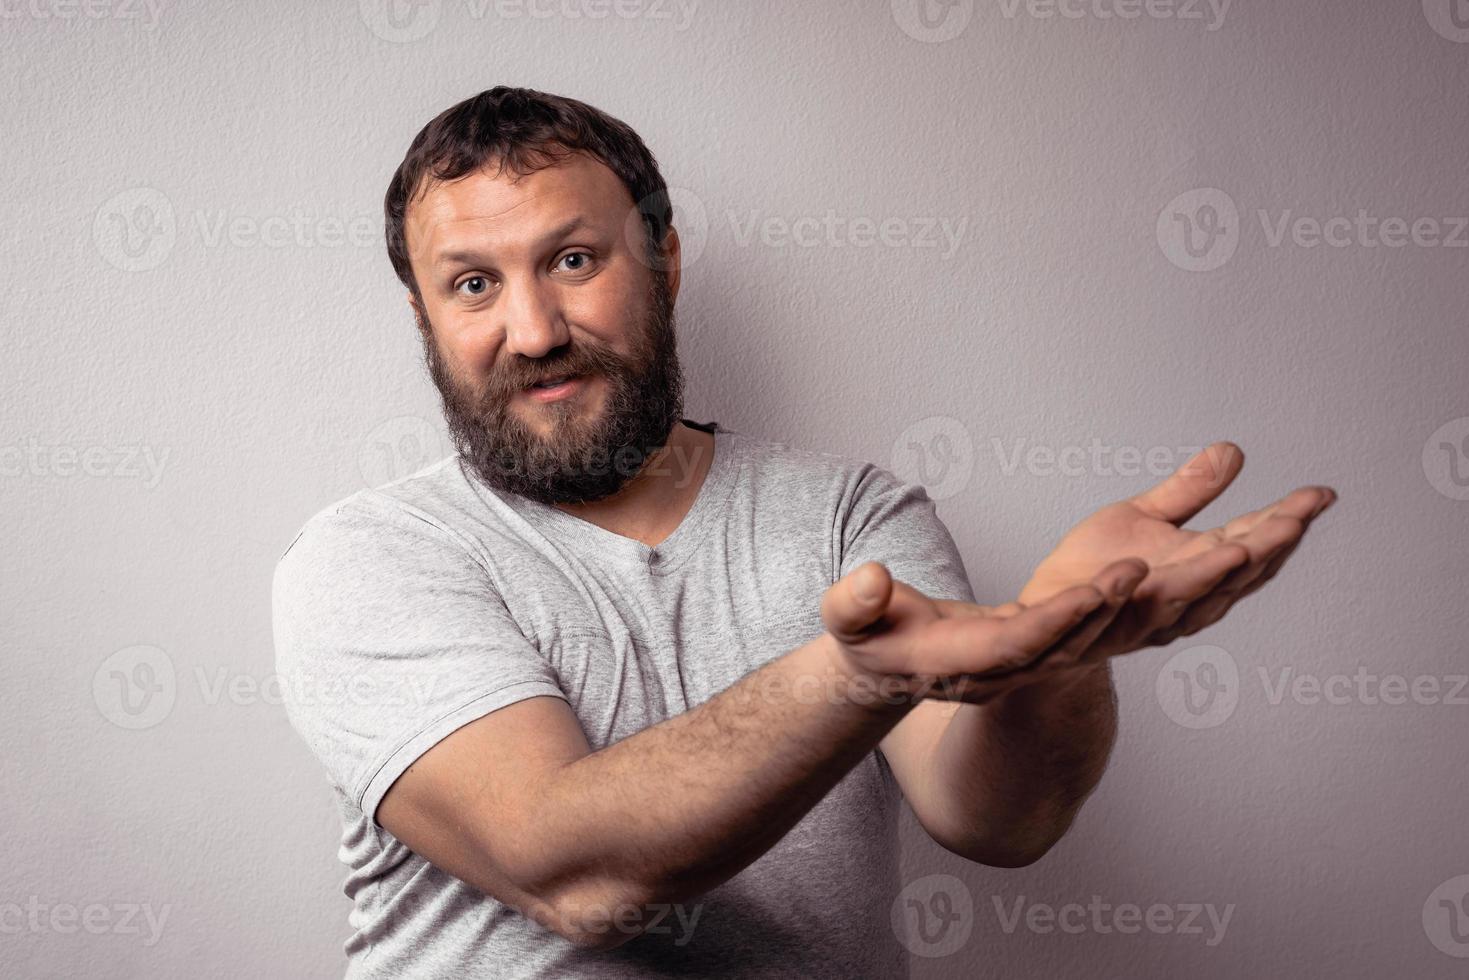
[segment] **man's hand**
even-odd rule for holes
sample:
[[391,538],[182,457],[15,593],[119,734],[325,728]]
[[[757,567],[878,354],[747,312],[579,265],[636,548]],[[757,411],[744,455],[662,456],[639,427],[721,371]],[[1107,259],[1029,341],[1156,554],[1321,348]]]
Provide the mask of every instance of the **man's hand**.
[[[1336,499],[1330,487],[1301,487],[1274,504],[1202,533],[1179,528],[1218,495],[1241,469],[1243,454],[1235,444],[1214,443],[1153,489],[1098,511],[1067,534],[1036,571],[1015,602],[994,608],[941,599],[922,605],[923,614],[938,616],[916,640],[963,636],[975,641],[1004,624],[1018,624],[1085,588],[1127,596],[1096,608],[1024,666],[997,678],[991,671],[961,684],[979,683],[978,696],[951,697],[943,685],[886,736],[881,746],[921,823],[934,839],[949,850],[985,864],[1013,867],[1034,862],[1059,840],[1102,775],[1116,732],[1116,706],[1108,665],[1110,657],[1166,643],[1215,623],[1235,602],[1264,585],[1288,559],[1312,520]],[[939,696],[983,703],[983,707],[934,701]],[[976,644],[974,659],[985,660],[989,652]],[[861,658],[860,643],[848,655]]]
[[[1180,528],[1228,487],[1243,467],[1243,452],[1236,444],[1222,440],[1206,447],[1160,483],[1145,492],[1100,509],[1072,529],[1038,567],[1018,598],[1022,606],[1038,602],[1088,580],[1108,565],[1124,557],[1137,557],[1149,565],[1148,574],[1095,646],[1094,656],[1165,644],[1215,623],[1238,601],[1268,583],[1294,551],[1310,523],[1337,498],[1333,489],[1323,486],[1301,486],[1269,506],[1237,517],[1225,524],[1199,533]],[[1200,582],[1215,581],[1209,589],[1200,591]]]
[[822,599],[821,613],[844,672],[876,679],[885,687],[895,680],[905,697],[983,703],[1020,686],[1063,673],[1077,665],[1118,613],[1147,572],[1147,566],[1134,558],[1110,563],[1087,582],[1063,589],[1026,609],[1015,603],[992,607],[929,598],[905,583],[896,582],[882,563],[868,561],[830,587]]
[[1015,602],[995,607],[927,597],[892,578],[880,563],[868,562],[831,587],[822,601],[822,616],[846,663],[865,673],[906,679],[913,695],[980,704],[1034,682],[1054,678],[1064,684],[1117,655],[1166,644],[1215,623],[1240,599],[1266,584],[1292,554],[1312,520],[1337,499],[1331,487],[1303,486],[1267,507],[1240,516],[1217,528],[1197,533],[1179,528],[1222,492],[1243,467],[1243,450],[1228,441],[1206,447],[1158,485],[1133,497],[1102,508],[1071,530],[1038,568]]

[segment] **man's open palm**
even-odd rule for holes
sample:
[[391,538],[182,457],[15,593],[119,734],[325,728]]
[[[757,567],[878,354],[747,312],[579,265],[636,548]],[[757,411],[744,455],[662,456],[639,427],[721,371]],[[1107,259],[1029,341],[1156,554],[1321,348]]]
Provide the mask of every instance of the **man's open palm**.
[[[1039,602],[1071,586],[1090,581],[1103,567],[1125,558],[1140,558],[1148,564],[1149,572],[1110,631],[1146,635],[1151,644],[1160,645],[1203,628],[1220,619],[1234,603],[1269,581],[1293,552],[1312,520],[1337,498],[1333,489],[1321,486],[1300,487],[1269,506],[1242,515],[1221,526],[1204,531],[1187,531],[1180,527],[1211,502],[1228,486],[1243,467],[1243,452],[1236,444],[1222,440],[1206,447],[1160,483],[1138,495],[1100,509],[1069,531],[1038,567],[1017,600],[1024,606]],[[1200,593],[1201,583],[1214,583]]]

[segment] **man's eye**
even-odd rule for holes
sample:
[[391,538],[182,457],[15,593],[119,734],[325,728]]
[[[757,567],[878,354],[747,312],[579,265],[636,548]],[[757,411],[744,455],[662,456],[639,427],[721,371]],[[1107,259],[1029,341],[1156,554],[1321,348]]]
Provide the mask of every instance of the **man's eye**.
[[459,284],[458,289],[468,295],[475,296],[481,295],[488,290],[489,283],[486,277],[480,276],[474,276],[466,279]]
[[567,271],[576,272],[586,270],[592,260],[592,256],[588,253],[584,252],[572,252],[562,257],[558,263],[558,267],[570,262],[574,264],[567,266]]

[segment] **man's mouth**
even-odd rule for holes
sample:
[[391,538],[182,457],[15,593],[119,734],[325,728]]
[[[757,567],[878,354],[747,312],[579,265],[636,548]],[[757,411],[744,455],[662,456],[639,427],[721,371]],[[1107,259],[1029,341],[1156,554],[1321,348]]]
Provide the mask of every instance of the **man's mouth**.
[[556,387],[569,380],[576,378],[576,375],[564,375],[556,377],[550,378],[543,381],[534,383],[527,388],[531,389],[547,389]]
[[585,387],[586,375],[564,375],[558,377],[548,378],[542,381],[533,383],[523,390],[523,395],[537,402],[547,402],[560,401],[576,397]]

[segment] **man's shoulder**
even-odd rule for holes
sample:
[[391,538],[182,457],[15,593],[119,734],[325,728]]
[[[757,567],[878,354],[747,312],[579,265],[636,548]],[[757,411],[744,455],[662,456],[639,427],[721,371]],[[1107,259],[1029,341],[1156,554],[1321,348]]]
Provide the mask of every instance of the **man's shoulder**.
[[375,486],[359,489],[320,508],[306,519],[277,558],[282,560],[306,538],[348,547],[364,536],[372,538],[396,532],[404,532],[452,541],[459,537],[453,525],[453,514],[465,510],[464,497],[472,492],[464,479],[457,455],[451,455],[396,480]]
[[745,457],[759,468],[761,476],[793,490],[812,490],[823,488],[842,497],[850,497],[866,484],[902,482],[888,467],[857,455],[821,449],[779,438],[736,433],[741,440]]

